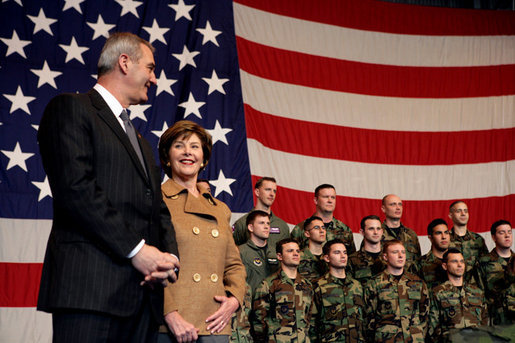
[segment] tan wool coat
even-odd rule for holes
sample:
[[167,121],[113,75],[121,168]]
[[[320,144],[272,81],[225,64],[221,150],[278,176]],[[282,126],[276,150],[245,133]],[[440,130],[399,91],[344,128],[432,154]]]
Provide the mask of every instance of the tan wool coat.
[[[180,257],[180,269],[178,282],[165,287],[165,293],[164,314],[177,310],[182,317],[200,330],[199,335],[211,335],[204,320],[219,308],[219,303],[214,300],[214,295],[232,295],[236,297],[241,306],[244,298],[246,273],[240,258],[239,252],[234,242],[229,222],[231,213],[226,204],[212,197],[206,190],[199,188],[201,194],[197,197],[190,194],[187,190],[170,179],[162,185],[163,198],[170,212],[176,236]],[[231,328],[228,324],[220,334],[231,335]]]

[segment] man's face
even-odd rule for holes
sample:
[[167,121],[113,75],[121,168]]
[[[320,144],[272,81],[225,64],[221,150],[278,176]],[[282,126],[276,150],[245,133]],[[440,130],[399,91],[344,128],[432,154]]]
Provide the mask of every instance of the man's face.
[[140,44],[142,55],[138,61],[134,61],[129,57],[126,83],[129,92],[128,96],[129,102],[132,105],[144,103],[148,101],[148,97],[147,93],[150,86],[157,83],[156,77],[154,73],[155,69],[155,63],[153,54],[149,48],[143,44]]
[[317,210],[323,213],[330,213],[334,212],[336,203],[336,193],[335,189],[331,188],[326,188],[319,190],[318,195],[314,200]]
[[385,214],[386,217],[390,219],[401,219],[403,210],[403,207],[401,199],[398,196],[394,195],[389,195],[385,200],[383,205],[382,206],[382,210]]
[[433,228],[433,234],[429,237],[433,246],[437,248],[436,249],[440,251],[444,251],[448,249],[449,247],[450,240],[450,236],[449,231],[447,226],[443,224],[440,224]]
[[345,245],[340,243],[336,243],[331,246],[330,251],[328,255],[324,255],[324,260],[333,268],[342,269],[347,266],[348,258],[347,251]]
[[324,224],[321,220],[313,220],[309,225],[305,227],[305,236],[310,240],[316,243],[317,243],[321,244],[325,242],[326,238],[326,230]]
[[496,234],[492,236],[493,239],[497,247],[501,249],[509,249],[513,243],[512,230],[511,226],[507,224],[501,224],[503,225],[499,225],[496,229]]
[[442,266],[448,273],[450,275],[454,277],[460,277],[464,275],[465,269],[465,262],[462,254],[460,253],[450,253],[447,257],[447,262],[442,264]]
[[282,249],[282,253],[277,253],[278,260],[285,266],[290,267],[296,267],[299,265],[300,261],[300,249],[297,243],[291,242],[289,243],[283,244]]
[[252,235],[253,235],[262,240],[264,240],[268,239],[270,232],[270,221],[269,217],[265,216],[257,216],[254,220],[254,222],[250,224],[248,228]]
[[394,268],[399,269],[403,268],[406,262],[406,255],[404,246],[401,244],[394,244],[390,246],[389,246],[387,251],[383,256],[388,265]]
[[270,208],[275,200],[277,189],[276,182],[264,180],[266,181],[263,181],[260,187],[254,190],[258,201],[262,203],[264,205]]
[[365,229],[360,230],[365,240],[371,243],[375,244],[380,242],[382,238],[383,232],[382,226],[380,221],[375,219],[367,219],[365,222]]
[[462,226],[467,225],[467,224],[469,220],[469,215],[468,208],[466,204],[462,202],[458,202],[460,203],[455,204],[450,210],[449,216],[453,222],[455,226]]

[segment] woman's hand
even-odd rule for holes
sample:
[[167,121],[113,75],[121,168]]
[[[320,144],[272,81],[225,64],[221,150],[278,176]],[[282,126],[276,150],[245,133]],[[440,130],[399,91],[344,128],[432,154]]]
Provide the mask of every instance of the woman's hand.
[[171,331],[174,335],[178,343],[194,342],[198,339],[198,335],[199,329],[194,327],[194,325],[186,321],[176,310],[165,315],[165,321],[167,325]]
[[228,297],[224,296],[215,296],[214,300],[220,303],[220,308],[214,313],[206,319],[206,323],[209,323],[207,328],[212,334],[221,332],[224,329],[226,325],[230,323],[233,313],[236,312],[239,307],[238,300],[233,296]]

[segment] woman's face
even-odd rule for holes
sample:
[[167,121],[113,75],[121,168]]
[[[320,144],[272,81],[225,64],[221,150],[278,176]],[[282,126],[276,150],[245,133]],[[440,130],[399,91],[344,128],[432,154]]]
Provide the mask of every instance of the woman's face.
[[203,154],[202,145],[200,139],[196,134],[192,134],[190,137],[186,138],[183,136],[175,140],[172,144],[169,151],[169,158],[173,176],[176,176],[182,179],[189,179],[197,177],[203,161]]

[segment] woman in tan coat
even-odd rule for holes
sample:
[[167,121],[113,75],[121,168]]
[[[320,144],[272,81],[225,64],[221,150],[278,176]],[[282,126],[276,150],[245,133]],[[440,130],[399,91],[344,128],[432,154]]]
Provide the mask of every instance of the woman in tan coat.
[[[166,323],[177,342],[228,342],[228,338],[231,333],[230,322],[232,315],[242,303],[245,291],[245,269],[241,261],[239,252],[234,242],[229,222],[231,212],[224,203],[212,197],[207,188],[197,184],[198,173],[205,167],[210,158],[212,145],[211,137],[199,124],[184,120],[178,122],[164,133],[160,139],[159,150],[161,165],[170,179],[162,185],[163,198],[170,212],[179,250],[181,268],[178,281],[165,289],[165,300],[164,311]],[[172,338],[160,336],[159,342],[173,341]]]

